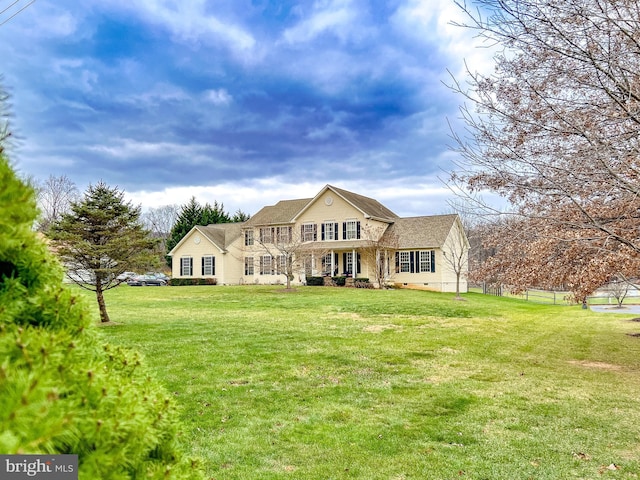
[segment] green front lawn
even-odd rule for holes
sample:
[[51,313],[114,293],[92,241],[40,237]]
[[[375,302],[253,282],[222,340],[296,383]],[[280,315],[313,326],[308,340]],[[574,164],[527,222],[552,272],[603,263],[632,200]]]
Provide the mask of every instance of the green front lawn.
[[640,471],[640,338],[629,335],[640,331],[640,325],[624,315],[598,314],[573,306],[542,305],[470,293],[462,303],[451,295],[409,290],[382,291],[318,287],[299,288],[288,294],[279,286],[121,287],[107,292],[107,305],[114,324],[98,330],[105,340],[135,348],[144,354],[146,363],[182,407],[184,426],[183,439],[194,454],[203,458],[211,479],[485,479],[489,480],[637,478]]

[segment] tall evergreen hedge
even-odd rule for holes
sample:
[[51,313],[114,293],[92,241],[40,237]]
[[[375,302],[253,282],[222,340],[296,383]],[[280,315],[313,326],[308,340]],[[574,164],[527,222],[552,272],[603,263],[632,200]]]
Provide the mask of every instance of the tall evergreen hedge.
[[136,353],[104,343],[98,337],[85,304],[62,284],[62,268],[31,228],[37,215],[34,191],[18,179],[6,159],[0,155],[0,454],[56,453],[79,454],[79,479],[180,478],[204,478],[199,464],[186,457],[177,441],[180,426],[177,420],[176,406],[161,386],[150,378]]

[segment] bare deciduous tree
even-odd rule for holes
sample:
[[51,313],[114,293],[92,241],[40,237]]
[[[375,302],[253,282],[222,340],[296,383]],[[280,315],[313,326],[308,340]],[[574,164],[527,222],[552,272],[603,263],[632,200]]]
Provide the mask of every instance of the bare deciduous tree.
[[[281,226],[277,227],[259,227],[256,242],[271,259],[270,262],[275,262],[268,267],[275,272],[286,276],[286,289],[291,289],[291,281],[295,279],[295,274],[305,272],[307,266],[314,258],[320,259],[327,253],[326,249],[318,248],[314,241],[305,239],[304,234],[292,226]],[[263,261],[263,257],[259,257],[259,261]],[[264,265],[258,267],[263,269]]]
[[628,294],[629,288],[633,286],[633,282],[625,276],[621,274],[618,274],[613,277],[607,285],[610,296],[616,299],[617,308],[622,308],[624,300]]
[[45,231],[49,229],[50,225],[60,220],[61,216],[70,211],[71,204],[79,199],[80,194],[75,184],[70,178],[65,175],[55,176],[50,174],[47,179],[40,183],[36,183],[37,199],[41,214],[38,223],[38,230]]
[[180,206],[176,204],[166,205],[155,208],[151,208],[143,213],[140,218],[143,226],[151,233],[152,237],[159,240],[158,246],[161,258],[165,258],[167,251],[167,241],[173,228],[177,221],[179,214]]
[[468,271],[469,263],[469,256],[470,244],[460,222],[460,228],[452,229],[444,244],[442,249],[443,253],[443,262],[456,274],[456,299],[461,299],[460,290],[460,283],[462,279]]
[[469,17],[465,27],[476,29],[478,36],[505,48],[495,56],[495,70],[490,76],[468,71],[467,87],[456,81],[452,87],[467,99],[461,110],[468,134],[453,133],[462,160],[450,181],[472,194],[487,190],[500,195],[510,202],[516,224],[524,230],[502,235],[500,258],[495,261],[505,270],[518,271],[520,285],[541,280],[539,272],[548,272],[547,280],[574,285],[574,291],[583,293],[618,271],[616,261],[639,264],[640,242],[640,134],[640,4],[634,0],[603,1],[599,0],[477,0],[478,10],[460,4]]
[[364,225],[362,228],[362,238],[364,241],[362,245],[358,247],[364,263],[370,266],[375,266],[375,283],[378,288],[384,288],[396,271],[389,268],[390,254],[399,248],[399,240],[396,234],[389,232],[385,232],[386,226],[381,226]]

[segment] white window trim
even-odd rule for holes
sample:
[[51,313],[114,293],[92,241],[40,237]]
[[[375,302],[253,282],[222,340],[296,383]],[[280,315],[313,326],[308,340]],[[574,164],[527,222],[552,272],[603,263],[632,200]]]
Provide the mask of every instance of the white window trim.
[[190,277],[193,276],[193,258],[189,256],[185,256],[180,258],[180,276],[186,276]]
[[[205,255],[201,258],[203,258],[203,264],[204,262],[202,274],[204,276],[215,275],[215,256],[211,255]],[[207,266],[207,262],[209,263]]]

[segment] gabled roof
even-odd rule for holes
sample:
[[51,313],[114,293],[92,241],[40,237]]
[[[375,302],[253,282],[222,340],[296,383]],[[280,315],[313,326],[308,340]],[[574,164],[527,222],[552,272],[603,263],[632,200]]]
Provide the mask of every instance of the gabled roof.
[[244,222],[240,222],[238,223],[229,223],[213,224],[205,226],[198,225],[193,227],[167,255],[172,256],[174,253],[191,235],[195,231],[199,232],[202,236],[222,252],[226,252],[227,247],[237,238],[241,235]]
[[244,226],[250,226],[252,227],[264,225],[272,225],[292,223],[297,215],[312,199],[308,199],[285,200],[279,201],[276,205],[264,207],[249,219],[245,222]]
[[459,218],[457,214],[442,215],[398,218],[397,217],[385,232],[384,236],[396,236],[398,241],[398,248],[404,249],[411,248],[439,248],[443,246],[449,234],[455,223]]
[[196,228],[208,239],[222,251],[225,251],[232,242],[241,235],[243,222],[238,223],[231,223],[213,224],[206,226],[197,226]]
[[396,214],[376,200],[368,197],[345,190],[327,184],[322,190],[301,209],[293,219],[294,220],[304,212],[311,204],[328,190],[333,192],[362,213],[365,217],[385,221],[398,218]]

